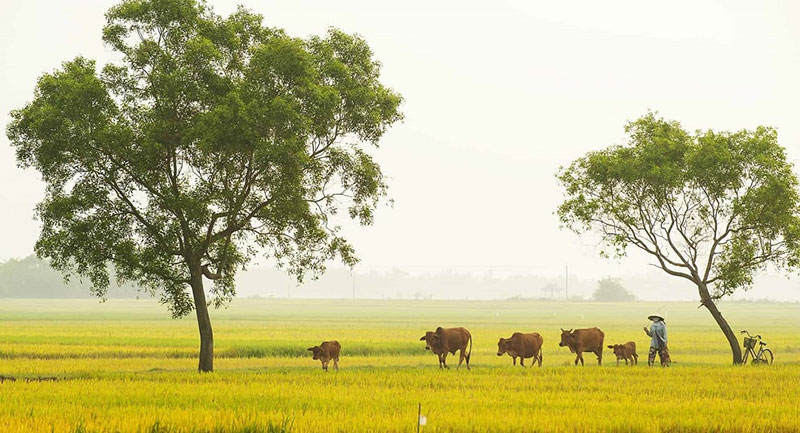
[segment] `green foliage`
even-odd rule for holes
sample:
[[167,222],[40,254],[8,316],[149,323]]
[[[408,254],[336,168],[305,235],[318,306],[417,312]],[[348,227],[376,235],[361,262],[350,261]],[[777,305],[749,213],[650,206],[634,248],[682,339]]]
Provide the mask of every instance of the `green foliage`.
[[713,289],[712,300],[751,287],[753,274],[770,263],[782,269],[798,266],[800,231],[798,181],[773,128],[765,127],[734,132],[697,131],[693,134],[682,129],[679,123],[665,120],[649,113],[625,126],[628,143],[592,152],[559,171],[557,177],[565,188],[566,196],[558,211],[561,222],[576,233],[593,232],[603,237],[604,255],[623,256],[629,246],[634,246],[650,254],[667,273],[688,279],[700,287]]
[[607,277],[598,281],[598,286],[593,294],[592,299],[596,301],[607,302],[617,302],[632,301],[636,300],[636,296],[625,288],[624,287],[618,278]]
[[110,284],[109,268],[112,264],[120,281],[133,283],[160,297],[177,318],[197,307],[186,287],[204,276],[214,281],[212,303],[222,305],[235,294],[234,274],[256,255],[271,257],[299,279],[324,272],[326,261],[336,258],[351,266],[358,258],[331,218],[343,209],[362,224],[372,224],[374,210],[386,193],[385,176],[364,145],[375,145],[388,127],[402,118],[398,108],[402,98],[379,82],[380,65],[363,39],[331,28],[325,36],[300,39],[288,36],[283,30],[263,26],[262,17],[243,8],[224,18],[196,0],[125,0],[109,10],[102,38],[123,60],[106,66],[98,74],[94,61],[79,56],[38,79],[33,101],[14,112],[7,131],[21,167],[38,169],[47,186],[46,195],[35,211],[43,226],[35,251],[62,272],[87,277],[95,294],[104,297]]

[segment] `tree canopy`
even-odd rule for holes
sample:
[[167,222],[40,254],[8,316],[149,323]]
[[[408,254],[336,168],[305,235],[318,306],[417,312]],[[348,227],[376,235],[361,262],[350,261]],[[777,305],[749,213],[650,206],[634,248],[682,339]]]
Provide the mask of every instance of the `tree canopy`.
[[646,252],[658,267],[670,275],[685,279],[697,286],[701,303],[709,310],[727,337],[735,362],[741,362],[741,352],[735,335],[715,305],[716,300],[752,286],[754,275],[770,264],[783,269],[796,268],[800,254],[800,202],[797,189],[798,181],[773,128],[760,126],[753,130],[686,132],[680,124],[649,113],[625,126],[629,142],[589,153],[558,172],[557,177],[565,189],[565,199],[557,211],[563,225],[578,233],[593,232],[601,236],[604,256],[624,256],[631,245]]
[[[400,120],[401,96],[379,82],[380,66],[364,39],[331,28],[324,37],[297,38],[263,24],[263,18],[242,7],[226,18],[216,14],[203,3],[193,0],[125,0],[108,10],[102,40],[121,55],[121,62],[106,65],[98,72],[94,61],[79,56],[38,79],[33,101],[12,113],[8,133],[20,165],[37,169],[46,183],[46,195],[35,211],[43,226],[35,251],[62,272],[88,277],[97,296],[103,296],[110,284],[109,265],[115,268],[117,277],[159,294],[176,318],[197,312],[201,338],[200,370],[211,371],[212,335],[206,304],[222,305],[235,294],[234,274],[255,256],[270,257],[298,278],[323,271],[327,260],[337,258],[350,266],[358,260],[332,217],[342,210],[362,224],[372,224],[375,209],[386,193],[385,177],[367,147],[376,145],[389,126]],[[203,279],[213,280],[207,302]]]

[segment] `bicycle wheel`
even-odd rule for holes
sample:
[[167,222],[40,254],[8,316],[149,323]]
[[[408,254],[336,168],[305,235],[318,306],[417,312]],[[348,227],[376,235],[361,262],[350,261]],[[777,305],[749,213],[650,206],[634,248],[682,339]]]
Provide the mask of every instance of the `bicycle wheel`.
[[774,360],[774,356],[772,351],[769,349],[764,349],[764,350],[761,354],[759,361],[764,364],[768,365],[772,364]]

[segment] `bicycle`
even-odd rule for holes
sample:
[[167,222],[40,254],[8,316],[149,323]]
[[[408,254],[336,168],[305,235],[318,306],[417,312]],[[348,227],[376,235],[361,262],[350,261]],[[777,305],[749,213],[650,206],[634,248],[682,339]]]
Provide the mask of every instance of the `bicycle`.
[[[742,330],[740,334],[746,334],[743,345],[745,350],[743,361],[743,365],[747,363],[749,355],[752,359],[752,364],[764,364],[768,365],[773,363],[774,359],[773,353],[770,349],[763,347],[767,345],[767,343],[763,342],[761,335],[752,336],[747,330]],[[755,352],[756,343],[759,343],[759,348],[758,353]]]

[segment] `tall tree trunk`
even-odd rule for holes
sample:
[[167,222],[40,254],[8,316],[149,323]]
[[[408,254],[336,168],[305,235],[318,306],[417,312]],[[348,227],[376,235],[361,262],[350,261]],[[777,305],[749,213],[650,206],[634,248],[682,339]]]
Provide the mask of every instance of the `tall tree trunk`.
[[707,286],[701,283],[697,285],[702,304],[707,308],[727,339],[732,351],[733,364],[742,364],[742,351],[736,335],[722,315],[716,305],[711,298]]
[[198,265],[197,270],[193,269],[191,273],[191,286],[194,300],[194,304],[198,323],[200,338],[199,367],[198,368],[199,372],[209,372],[213,371],[213,335],[208,308],[204,291],[202,271]]

